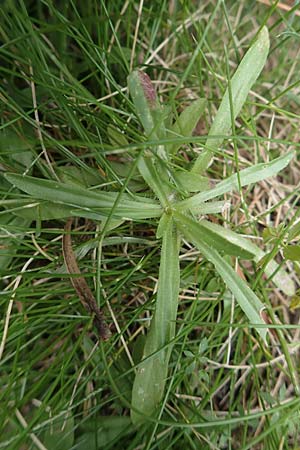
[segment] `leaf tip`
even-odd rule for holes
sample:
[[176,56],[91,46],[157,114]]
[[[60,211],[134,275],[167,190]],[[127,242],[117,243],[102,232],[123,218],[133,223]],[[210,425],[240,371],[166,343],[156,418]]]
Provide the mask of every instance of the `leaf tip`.
[[270,44],[269,33],[267,26],[263,26],[258,36],[258,39],[260,43],[262,50],[267,50],[267,52],[268,52]]

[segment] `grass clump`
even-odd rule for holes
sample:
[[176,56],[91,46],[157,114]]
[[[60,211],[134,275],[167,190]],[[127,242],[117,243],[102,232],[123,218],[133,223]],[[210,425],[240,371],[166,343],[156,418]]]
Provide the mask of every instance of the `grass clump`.
[[[297,353],[299,337],[295,272],[298,268],[297,159],[296,62],[286,74],[287,63],[295,58],[293,47],[287,48],[298,37],[293,25],[295,9],[284,13],[277,8],[255,5],[259,24],[247,3],[208,2],[197,9],[193,2],[145,5],[126,1],[124,5],[89,2],[84,7],[71,2],[62,7],[49,2],[35,5],[10,1],[2,8],[2,45],[1,212],[2,333],[1,342],[1,448],[144,448],[297,448],[299,401]],[[113,335],[107,342],[99,342],[92,325],[93,319],[82,308],[72,288],[63,261],[61,243],[66,218],[78,218],[72,237],[83,235],[84,241],[77,241],[76,254],[83,273],[105,315]]]

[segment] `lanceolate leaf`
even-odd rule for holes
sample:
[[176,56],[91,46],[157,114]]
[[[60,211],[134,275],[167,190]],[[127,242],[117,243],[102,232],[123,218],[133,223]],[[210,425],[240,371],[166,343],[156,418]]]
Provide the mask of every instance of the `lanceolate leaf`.
[[[231,88],[232,106],[229,95],[229,89],[227,88],[208,135],[204,151],[197,159],[192,170],[196,172],[202,172],[207,168],[211,160],[213,154],[213,150],[219,148],[224,139],[224,135],[228,134],[232,124],[232,118],[235,119],[239,113],[245,101],[252,86],[261,72],[265,64],[269,49],[269,37],[267,28],[265,26],[260,32],[256,40],[244,56],[230,82]],[[221,137],[213,137],[218,135]],[[231,112],[231,105],[233,109]]]
[[142,422],[146,417],[154,414],[163,396],[167,377],[168,367],[172,346],[170,343],[175,337],[175,328],[178,304],[179,282],[180,275],[179,270],[179,243],[177,233],[172,219],[170,216],[168,222],[164,224],[161,258],[160,263],[158,288],[155,313],[151,323],[150,330],[147,336],[142,361],[138,366],[132,393],[132,406],[131,415],[133,423]]
[[217,201],[200,203],[198,207],[193,209],[193,211],[196,215],[200,215],[215,214],[224,212],[229,206],[230,208],[230,203],[226,201],[222,200],[224,201]]
[[[98,191],[97,192],[82,188],[53,181],[15,174],[5,174],[6,179],[12,184],[36,199],[46,200],[60,204],[84,208],[95,208],[101,214],[105,216],[109,215],[116,201],[118,195],[116,192]],[[131,197],[127,194],[123,194],[116,209],[114,216],[119,218],[140,219],[152,217],[159,217],[162,212],[160,205],[150,199],[135,195]]]
[[187,228],[194,236],[198,235],[203,242],[219,251],[221,251],[228,255],[237,256],[246,259],[253,259],[255,254],[250,246],[248,247],[244,241],[239,239],[239,235],[229,230],[203,219],[199,221],[197,221],[190,217],[188,217],[175,211],[174,216],[178,221],[184,224],[183,226]]
[[209,179],[196,173],[191,172],[187,171],[178,171],[173,174],[177,184],[178,184],[180,188],[185,190],[186,191],[191,192],[195,192],[204,191],[209,189]]
[[124,146],[125,147],[129,145],[129,143],[125,135],[119,129],[112,125],[108,125],[107,129],[107,133],[110,141],[113,146],[116,147],[120,147]]
[[251,324],[257,325],[256,330],[265,341],[266,339],[267,329],[261,315],[264,306],[255,294],[249,287],[237,274],[222,256],[213,248],[204,241],[200,229],[198,232],[196,227],[192,227],[189,218],[183,218],[181,214],[179,218],[175,216],[177,225],[180,230],[186,239],[193,242],[196,247],[200,250],[204,257],[212,263],[235,297],[238,303],[248,318]]
[[232,175],[223,181],[217,184],[215,188],[197,194],[178,203],[177,208],[183,210],[188,209],[192,210],[198,206],[199,204],[234,190],[238,190],[240,182],[241,187],[252,183],[256,183],[267,178],[275,175],[289,164],[295,155],[295,151],[291,151],[275,159],[268,163],[260,163],[254,166],[249,167],[240,171],[238,180],[237,174]]
[[[202,219],[200,222],[196,223],[199,236],[201,231],[201,239],[209,245],[212,245],[217,251],[222,251],[226,254],[238,256],[245,259],[252,259],[257,263],[264,257],[266,256],[263,250],[262,250],[250,240],[220,225]],[[273,260],[267,264],[264,270],[267,276],[272,278],[273,283],[283,292],[287,295],[291,296],[295,294],[295,286],[293,281],[287,272],[283,268],[279,268],[278,264]],[[190,228],[195,230],[195,223],[192,219],[175,212],[175,216],[189,222],[190,224]]]
[[165,133],[163,118],[163,111],[158,101],[154,87],[151,80],[147,74],[139,70],[134,70],[128,77],[128,83],[129,91],[133,100],[137,114],[144,128],[146,135],[153,138],[158,137],[163,137]]
[[170,216],[165,213],[163,213],[159,221],[159,222],[156,233],[156,238],[159,239],[163,237],[163,235],[167,228],[169,224]]

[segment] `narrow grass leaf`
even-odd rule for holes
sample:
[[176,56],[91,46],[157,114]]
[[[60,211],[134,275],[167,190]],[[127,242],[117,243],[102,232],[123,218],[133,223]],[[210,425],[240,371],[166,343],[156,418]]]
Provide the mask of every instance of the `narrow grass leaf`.
[[[210,129],[203,153],[198,157],[192,169],[194,172],[203,172],[209,165],[212,157],[214,149],[218,149],[224,140],[223,136],[228,134],[232,124],[232,118],[235,119],[239,113],[246,99],[251,88],[261,72],[265,64],[269,50],[269,36],[267,28],[264,26],[258,35],[256,40],[246,53],[230,81],[233,112],[231,110],[229,92],[228,86],[224,95],[212,125]],[[222,137],[214,137],[219,135]]]
[[255,328],[264,341],[266,341],[267,330],[265,326],[266,325],[261,316],[261,313],[264,308],[264,306],[253,291],[250,288],[237,274],[222,256],[213,248],[203,241],[203,237],[196,227],[192,227],[189,218],[178,216],[176,219],[177,226],[187,240],[191,241],[201,252],[206,259],[211,262],[226,284],[235,297],[242,310],[243,310],[249,320],[254,326],[259,325]]
[[133,423],[138,423],[143,421],[149,416],[153,415],[162,399],[167,378],[168,366],[172,347],[169,343],[175,338],[175,328],[178,304],[179,284],[180,275],[179,266],[179,245],[178,236],[171,216],[165,225],[165,229],[163,233],[161,257],[160,262],[158,288],[155,313],[152,319],[149,332],[146,339],[142,361],[138,366],[132,392],[132,405],[131,416]]
[[294,157],[296,152],[291,151],[275,159],[268,163],[260,163],[242,170],[239,173],[239,179],[236,173],[223,181],[217,184],[215,188],[197,194],[178,203],[177,208],[182,210],[189,209],[193,212],[193,208],[197,208],[199,204],[229,192],[239,189],[239,186],[243,187],[249,184],[258,182],[275,175],[287,166]]

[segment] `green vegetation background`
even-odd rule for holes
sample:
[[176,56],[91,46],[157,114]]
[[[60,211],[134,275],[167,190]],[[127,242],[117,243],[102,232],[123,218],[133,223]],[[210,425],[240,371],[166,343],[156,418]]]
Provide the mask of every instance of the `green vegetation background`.
[[[99,235],[79,221],[73,236],[81,268],[100,301],[114,334],[108,342],[98,344],[90,319],[82,309],[64,268],[61,247],[64,219],[71,212],[60,205],[28,204],[25,194],[12,188],[1,173],[12,172],[61,181],[70,185],[107,189],[117,193],[124,189],[141,192],[145,186],[139,177],[131,177],[130,163],[146,143],[127,90],[127,76],[134,67],[143,68],[153,80],[162,102],[176,114],[198,97],[207,98],[206,113],[197,125],[192,144],[183,145],[175,164],[188,166],[200,152],[227,83],[259,28],[265,24],[269,28],[271,45],[267,63],[235,124],[231,140],[226,140],[209,171],[210,178],[217,181],[251,164],[267,162],[292,150],[299,152],[299,6],[285,12],[276,1],[271,7],[255,1],[225,1],[105,2],[88,0],[84,2],[28,2],[10,0],[2,2],[0,14],[1,108],[0,151],[1,225],[0,268],[1,274],[0,449],[179,449],[299,449],[299,298],[287,296],[263,275],[262,264],[226,258],[265,304],[272,306],[271,335],[268,348],[264,348],[213,266],[189,243],[180,252],[181,277],[177,332],[170,363],[166,395],[162,403],[160,417],[140,426],[132,425],[129,412],[135,365],[139,359],[144,334],[154,311],[161,248],[155,235],[156,219],[127,221],[105,233],[99,253]],[[297,288],[299,268],[299,254],[282,254],[291,224],[295,227],[291,243],[297,249],[299,163],[297,158],[276,178],[252,185],[226,197],[232,206],[215,219],[229,228],[251,238],[280,262]],[[113,134],[118,128],[126,138]]]

